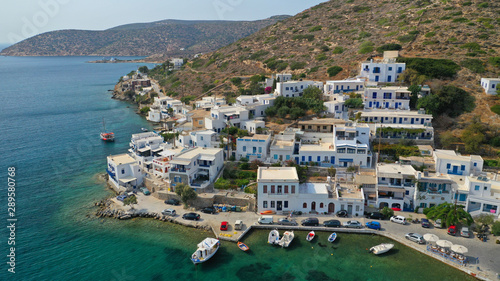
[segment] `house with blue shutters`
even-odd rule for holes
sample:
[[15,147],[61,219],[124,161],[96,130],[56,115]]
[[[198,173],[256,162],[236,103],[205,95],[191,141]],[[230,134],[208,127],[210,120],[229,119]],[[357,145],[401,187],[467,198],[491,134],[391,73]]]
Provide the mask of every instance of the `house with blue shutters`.
[[411,93],[407,87],[396,87],[369,87],[365,88],[364,95],[364,109],[389,109],[410,110],[410,97]]
[[500,78],[481,78],[481,87],[485,90],[486,94],[492,95],[496,95],[497,93],[497,91],[500,86]]
[[453,201],[453,198],[456,191],[456,182],[448,175],[441,175],[440,173],[416,172],[416,178],[417,182],[411,209],[418,207],[421,209],[428,208],[444,203]]
[[371,59],[370,61],[361,63],[361,70],[359,76],[367,79],[371,82],[380,82],[389,83],[396,82],[400,75],[406,68],[406,63],[397,63],[396,59],[398,56],[398,51],[385,51],[383,59]]
[[271,135],[257,134],[252,135],[254,136],[250,136],[239,138],[237,138],[236,142],[237,146],[236,153],[236,159],[245,158],[249,159],[251,161],[257,159],[263,162],[267,160],[269,153],[269,148],[271,141]]
[[344,93],[348,94],[354,92],[360,91],[364,91],[365,84],[365,80],[363,79],[358,78],[356,79],[334,80],[330,80],[325,82],[324,89],[324,94],[327,95],[342,94]]
[[435,150],[433,155],[435,163],[436,173],[445,174],[464,176],[475,175],[479,175],[482,171],[484,162],[481,156],[477,155],[473,155],[463,156],[458,154],[452,150]]

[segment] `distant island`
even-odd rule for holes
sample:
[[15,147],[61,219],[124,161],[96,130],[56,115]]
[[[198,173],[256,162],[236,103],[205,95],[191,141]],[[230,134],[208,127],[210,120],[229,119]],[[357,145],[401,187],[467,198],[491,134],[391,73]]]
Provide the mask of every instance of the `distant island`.
[[1,51],[0,55],[9,56],[149,56],[154,55],[177,56],[185,56],[210,52],[234,42],[290,16],[274,16],[267,19],[252,21],[199,21],[177,20],[165,20],[148,23],[137,23],[124,25],[101,31],[79,30],[60,30],[40,34],[17,43]]

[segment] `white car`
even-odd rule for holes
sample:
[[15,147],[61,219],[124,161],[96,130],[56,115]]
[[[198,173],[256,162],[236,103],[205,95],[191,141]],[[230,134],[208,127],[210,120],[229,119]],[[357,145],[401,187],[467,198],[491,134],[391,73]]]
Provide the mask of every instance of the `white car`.
[[363,226],[359,221],[353,220],[348,221],[343,223],[343,227],[350,228],[362,228]]
[[174,216],[176,215],[176,211],[173,209],[166,209],[162,211],[162,215],[169,216]]
[[407,233],[405,236],[405,238],[409,240],[420,244],[424,244],[425,242],[423,236],[417,233]]
[[390,219],[391,222],[399,223],[400,224],[404,224],[402,225],[406,224],[406,218],[402,216],[398,216],[400,215],[396,216],[392,216]]

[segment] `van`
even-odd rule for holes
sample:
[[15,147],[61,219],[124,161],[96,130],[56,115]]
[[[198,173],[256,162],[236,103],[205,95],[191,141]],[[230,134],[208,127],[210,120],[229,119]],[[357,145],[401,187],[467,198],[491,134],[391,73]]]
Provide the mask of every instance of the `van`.
[[301,225],[304,226],[318,226],[319,224],[319,220],[316,218],[309,218],[302,220]]
[[258,219],[258,223],[261,224],[273,224],[273,216],[262,216]]
[[235,224],[234,226],[235,230],[241,230],[243,227],[243,221],[241,220],[236,220]]
[[392,216],[390,219],[391,222],[399,223],[400,224],[404,224],[402,225],[406,224],[406,220],[405,217],[401,216],[397,215],[399,216]]

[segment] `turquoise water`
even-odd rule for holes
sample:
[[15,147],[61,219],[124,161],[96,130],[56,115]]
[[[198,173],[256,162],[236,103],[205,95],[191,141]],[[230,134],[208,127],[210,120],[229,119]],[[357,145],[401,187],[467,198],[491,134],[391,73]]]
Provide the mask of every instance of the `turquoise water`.
[[[107,155],[126,152],[131,134],[139,132],[141,127],[152,128],[145,120],[136,114],[132,105],[111,99],[107,90],[112,88],[120,76],[137,68],[139,64],[86,64],[85,61],[99,58],[78,57],[18,58],[0,57],[0,74],[2,85],[0,92],[0,127],[1,183],[7,183],[7,167],[16,166],[16,215],[18,219],[16,233],[16,274],[7,273],[7,229],[0,224],[0,280],[257,280],[392,280],[466,280],[470,277],[397,243],[391,254],[379,257],[367,253],[366,248],[389,240],[383,237],[360,235],[340,235],[337,243],[322,248],[319,243],[326,244],[327,233],[320,233],[312,243],[305,242],[305,232],[296,232],[296,238],[288,250],[266,245],[267,231],[254,231],[243,240],[252,248],[249,253],[241,252],[234,243],[222,242],[220,250],[213,259],[196,267],[188,260],[197,243],[210,233],[152,220],[117,221],[112,219],[98,219],[93,216],[95,209],[93,203],[112,194],[96,175],[104,172]],[[116,134],[116,143],[104,144],[98,138],[104,117],[108,129]],[[6,226],[7,213],[6,184],[0,186],[0,219]]]

